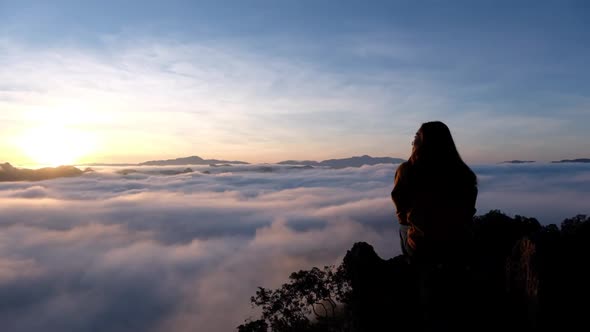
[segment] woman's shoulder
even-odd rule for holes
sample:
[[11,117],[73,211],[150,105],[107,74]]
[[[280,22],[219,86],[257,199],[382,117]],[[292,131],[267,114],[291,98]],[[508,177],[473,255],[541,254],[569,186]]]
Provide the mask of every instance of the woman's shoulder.
[[398,169],[408,169],[412,166],[411,165],[410,161],[405,161],[403,162],[398,165]]
[[410,162],[408,161],[406,161],[399,164],[396,170],[396,176],[404,176],[408,174],[409,173],[412,166]]

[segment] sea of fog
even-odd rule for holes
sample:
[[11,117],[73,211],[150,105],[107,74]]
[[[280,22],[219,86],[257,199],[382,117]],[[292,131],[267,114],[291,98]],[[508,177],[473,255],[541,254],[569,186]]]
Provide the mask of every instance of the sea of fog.
[[[286,281],[291,271],[338,263],[355,241],[368,241],[384,259],[399,254],[395,211],[390,199],[395,165],[380,165],[341,169],[311,169],[273,165],[218,166],[190,166],[194,172],[176,174],[187,167],[94,167],[95,172],[78,177],[35,182],[0,182],[0,326],[7,331],[232,331],[247,318],[256,314],[248,302],[258,286],[275,287]],[[493,209],[536,218],[543,224],[559,223],[565,218],[590,212],[590,164],[536,164],[473,165],[479,181],[478,215]]]

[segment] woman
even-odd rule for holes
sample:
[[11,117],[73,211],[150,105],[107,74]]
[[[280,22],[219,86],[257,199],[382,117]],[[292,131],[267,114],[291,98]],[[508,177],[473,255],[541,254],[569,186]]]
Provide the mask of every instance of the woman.
[[403,252],[412,260],[441,261],[460,259],[467,253],[467,246],[470,240],[472,219],[475,213],[475,205],[477,194],[477,183],[475,174],[462,160],[457,150],[449,129],[444,123],[436,121],[422,124],[414,139],[411,157],[399,166],[396,172],[394,188],[391,194],[399,221]]

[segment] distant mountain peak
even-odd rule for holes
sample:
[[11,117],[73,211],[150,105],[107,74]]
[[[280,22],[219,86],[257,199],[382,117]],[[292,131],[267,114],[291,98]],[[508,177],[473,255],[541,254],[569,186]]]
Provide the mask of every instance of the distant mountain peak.
[[193,155],[193,156],[171,159],[146,161],[137,165],[144,166],[158,166],[181,165],[199,165],[222,164],[248,164],[247,162],[239,161],[234,161],[211,159],[204,159],[198,156]]
[[323,166],[335,168],[358,167],[365,165],[388,164],[395,164],[400,163],[406,161],[400,158],[384,157],[372,157],[368,155],[363,155],[361,156],[355,156],[348,158],[336,159],[332,159],[324,160],[320,162],[311,160],[304,160],[300,161],[294,160],[287,160],[279,162],[276,164],[289,165],[300,165],[319,166]]
[[500,163],[503,164],[518,164],[531,163],[535,163],[535,161],[525,160],[511,160],[509,161],[504,161]]
[[552,163],[590,163],[590,158],[579,158],[577,159],[565,159],[558,161],[552,161]]

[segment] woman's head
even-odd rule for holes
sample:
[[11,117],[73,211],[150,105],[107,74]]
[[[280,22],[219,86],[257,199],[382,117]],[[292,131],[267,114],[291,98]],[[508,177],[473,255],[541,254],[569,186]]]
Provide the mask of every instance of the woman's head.
[[433,175],[440,181],[452,181],[470,186],[477,184],[476,176],[473,172],[464,162],[460,156],[448,127],[440,121],[424,122],[416,134],[412,143],[413,147],[411,156],[409,160],[410,164],[417,167],[420,171],[426,171],[421,175],[431,179]]
[[417,132],[413,142],[412,154],[409,161],[413,164],[431,164],[455,162],[463,163],[456,147],[449,128],[443,123],[439,121],[423,123]]

